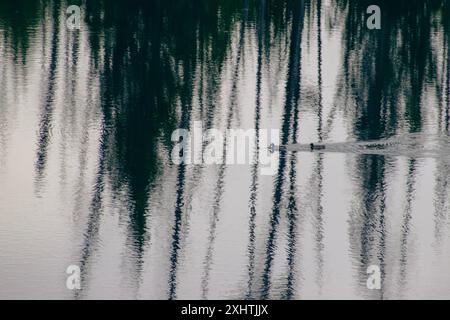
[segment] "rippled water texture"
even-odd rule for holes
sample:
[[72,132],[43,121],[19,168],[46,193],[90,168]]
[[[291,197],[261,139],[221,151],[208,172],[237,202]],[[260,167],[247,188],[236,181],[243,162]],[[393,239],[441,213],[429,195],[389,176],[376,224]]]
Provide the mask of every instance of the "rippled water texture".
[[[209,299],[254,298],[285,299],[341,298],[374,299],[420,298],[450,298],[450,50],[450,1],[399,0],[378,2],[382,14],[381,31],[366,28],[368,0],[309,0],[83,1],[81,30],[70,31],[66,25],[68,3],[60,1],[0,1],[0,298],[125,299]],[[195,121],[201,121],[204,129],[280,129],[280,160],[273,176],[261,175],[259,165],[176,165],[171,161],[172,133],[177,128],[192,129]],[[82,268],[81,291],[66,289],[66,268],[72,264]],[[380,266],[381,290],[367,289],[367,267]],[[325,145],[325,149],[310,151],[311,142]]]

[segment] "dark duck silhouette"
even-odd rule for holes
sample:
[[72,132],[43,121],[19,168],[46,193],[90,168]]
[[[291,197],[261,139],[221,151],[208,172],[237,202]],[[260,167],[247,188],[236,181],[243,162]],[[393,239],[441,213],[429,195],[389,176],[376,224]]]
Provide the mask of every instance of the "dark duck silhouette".
[[325,148],[325,146],[323,145],[317,145],[316,143],[316,145],[312,143],[310,143],[310,147],[311,151],[318,150],[324,150]]

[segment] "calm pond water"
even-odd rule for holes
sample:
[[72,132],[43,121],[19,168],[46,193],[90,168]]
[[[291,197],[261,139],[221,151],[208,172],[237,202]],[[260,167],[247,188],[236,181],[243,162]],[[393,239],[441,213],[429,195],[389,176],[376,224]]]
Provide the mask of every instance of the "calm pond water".
[[[366,25],[368,1],[344,0],[279,0],[69,1],[81,6],[81,29],[70,31],[66,26],[67,1],[0,1],[0,298],[89,299],[316,299],[344,298],[369,299],[450,298],[450,1],[413,0],[375,1],[381,8],[381,30],[369,30]],[[191,129],[197,120],[206,129],[280,129],[280,160],[273,176],[259,174],[259,165],[175,165],[171,160],[172,132],[179,128]],[[66,269],[73,264],[81,268],[81,290],[68,290]],[[379,266],[382,289],[369,291],[367,284],[369,266]],[[324,143],[329,149],[309,151],[308,143]]]

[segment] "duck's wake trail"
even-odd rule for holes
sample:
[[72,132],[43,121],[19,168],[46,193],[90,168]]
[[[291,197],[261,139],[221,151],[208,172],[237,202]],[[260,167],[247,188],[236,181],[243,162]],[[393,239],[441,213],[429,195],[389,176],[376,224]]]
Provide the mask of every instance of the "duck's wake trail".
[[297,152],[306,152],[327,153],[331,152],[338,153],[344,153],[391,156],[403,156],[413,158],[445,158],[450,160],[450,136],[446,135],[427,135],[423,133],[416,133],[412,134],[407,134],[384,139],[368,141],[358,142],[320,143],[325,149],[317,150],[311,150],[310,144],[289,144],[279,147],[280,151],[283,147],[286,151]]

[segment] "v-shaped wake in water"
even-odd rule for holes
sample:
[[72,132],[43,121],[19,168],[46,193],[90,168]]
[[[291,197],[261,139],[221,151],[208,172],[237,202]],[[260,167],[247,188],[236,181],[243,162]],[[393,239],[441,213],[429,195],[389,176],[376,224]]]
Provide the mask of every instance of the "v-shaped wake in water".
[[374,155],[397,156],[403,156],[413,158],[448,158],[450,161],[450,136],[446,135],[432,135],[421,133],[414,133],[412,134],[405,134],[385,139],[368,141],[352,142],[326,143],[314,144],[290,144],[279,146],[278,150],[284,149],[291,152],[305,152],[326,153],[330,152],[339,153],[348,153]]

